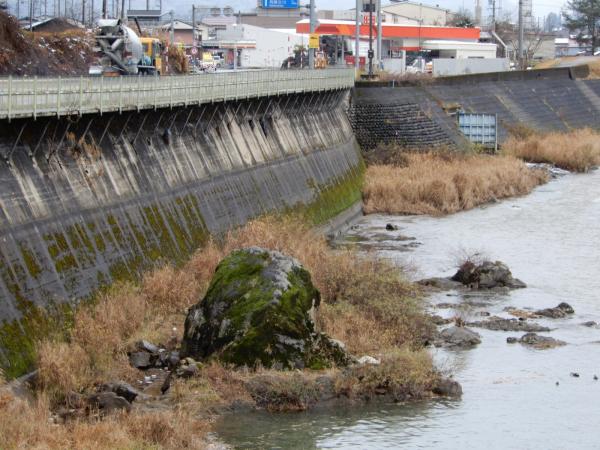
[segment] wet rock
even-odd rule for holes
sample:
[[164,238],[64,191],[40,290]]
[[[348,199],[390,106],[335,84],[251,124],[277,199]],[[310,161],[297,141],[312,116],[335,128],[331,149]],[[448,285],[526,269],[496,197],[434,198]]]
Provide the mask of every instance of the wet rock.
[[186,320],[182,351],[183,355],[199,358],[215,355],[225,362],[240,366],[254,366],[258,363],[266,368],[322,368],[334,365],[344,366],[354,360],[342,347],[327,336],[315,330],[314,317],[320,302],[320,294],[312,283],[310,275],[297,260],[279,252],[253,247],[235,251],[221,261],[217,268],[205,297],[189,310]]
[[568,304],[563,302],[557,306],[553,308],[548,308],[539,310],[534,313],[540,316],[552,318],[563,318],[569,315],[574,313],[574,309]]
[[436,325],[444,325],[453,322],[453,319],[449,318],[444,318],[439,315],[432,315],[431,318],[432,322]]
[[130,384],[120,381],[103,384],[100,388],[100,391],[105,392],[112,392],[121,397],[125,398],[129,403],[133,402],[140,393],[134,388]]
[[194,365],[184,365],[177,368],[176,373],[178,377],[183,378],[190,378],[195,376],[199,373],[199,369],[197,365],[193,364]]
[[441,302],[434,305],[436,308],[441,309],[451,309],[460,307],[460,304],[454,303],[445,302]]
[[539,335],[535,333],[527,333],[520,338],[519,342],[525,345],[531,346],[537,349],[547,349],[556,347],[566,345],[566,342],[549,337]]
[[525,288],[526,284],[519,280],[513,277],[511,272],[505,264],[499,261],[492,262],[486,261],[478,265],[470,261],[463,263],[455,275],[451,277],[451,280],[458,282],[473,289],[491,289],[504,287],[513,289],[518,288]]
[[94,394],[88,397],[88,404],[90,408],[99,410],[106,415],[114,412],[125,411],[129,412],[131,409],[131,404],[124,398],[112,392],[102,392],[97,394]]
[[588,321],[581,324],[582,325],[588,327],[596,327],[598,324],[594,321]]
[[129,355],[129,361],[132,366],[139,369],[146,369],[153,366],[153,359],[150,353],[143,351],[138,352],[134,352]]
[[379,365],[381,361],[373,357],[367,355],[361,357],[357,359],[358,364],[365,365],[363,364]]
[[479,344],[481,341],[479,334],[467,328],[463,327],[452,326],[441,331],[438,338],[442,345],[457,347],[467,347]]
[[141,340],[136,343],[136,348],[140,351],[144,351],[152,354],[160,352],[159,351],[159,347],[145,340]]
[[430,278],[424,279],[417,281],[417,284],[424,286],[433,288],[441,290],[454,290],[459,289],[464,287],[461,282],[451,280],[450,278],[436,277]]
[[168,353],[167,363],[168,367],[172,368],[177,366],[179,364],[180,360],[180,355],[178,351],[172,351]]
[[437,395],[442,396],[457,398],[462,396],[462,387],[457,381],[447,378],[441,380],[433,387],[432,392]]
[[524,320],[511,318],[511,319],[496,317],[491,317],[490,319],[483,321],[468,322],[467,326],[482,328],[495,331],[512,331],[535,332],[545,332],[550,331],[550,329],[535,323]]
[[160,390],[163,395],[169,390],[171,386],[171,382],[173,374],[173,371],[170,371],[165,378],[161,386]]
[[571,372],[570,375],[572,377],[578,378],[580,377],[579,373],[575,372]]
[[507,337],[506,342],[510,344],[517,343],[518,341],[519,340],[515,337]]
[[393,231],[398,230],[398,226],[395,225],[390,223],[387,223],[386,226],[386,230],[389,231]]
[[508,306],[510,307],[506,307],[502,310],[518,318],[526,318],[524,319],[533,318],[537,318],[538,316],[535,312],[531,311],[524,310]]

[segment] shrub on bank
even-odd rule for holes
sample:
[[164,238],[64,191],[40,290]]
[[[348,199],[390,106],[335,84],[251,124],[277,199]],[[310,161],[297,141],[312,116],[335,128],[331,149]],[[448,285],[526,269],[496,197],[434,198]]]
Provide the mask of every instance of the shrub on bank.
[[502,145],[502,154],[520,158],[531,163],[548,163],[567,170],[579,172],[587,172],[591,168],[600,164],[600,133],[588,128],[583,128],[564,133],[560,132],[540,133],[533,132],[525,134],[512,135]]
[[426,153],[406,153],[403,159],[405,163],[401,165],[372,165],[367,168],[365,184],[363,190],[364,209],[366,213],[411,214],[421,214],[442,215],[469,209],[488,202],[503,198],[527,194],[535,187],[547,181],[548,176],[544,171],[528,169],[522,162],[512,157],[444,152],[430,152]]

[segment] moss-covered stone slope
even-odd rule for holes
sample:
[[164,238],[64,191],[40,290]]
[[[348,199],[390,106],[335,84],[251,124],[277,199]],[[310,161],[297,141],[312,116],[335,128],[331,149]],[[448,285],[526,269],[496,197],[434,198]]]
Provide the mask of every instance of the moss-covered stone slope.
[[315,330],[313,318],[319,306],[320,294],[312,283],[310,275],[297,260],[278,252],[255,247],[235,251],[222,260],[217,268],[205,297],[189,310],[185,325],[183,353],[196,358],[205,358],[213,355],[225,362],[241,366],[258,366],[280,369],[307,368],[317,369],[348,364],[352,358],[346,353],[341,345]]

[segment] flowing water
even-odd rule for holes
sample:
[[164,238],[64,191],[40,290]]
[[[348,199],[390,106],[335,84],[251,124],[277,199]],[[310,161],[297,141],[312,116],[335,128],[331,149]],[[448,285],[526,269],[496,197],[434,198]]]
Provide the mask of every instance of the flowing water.
[[[483,342],[475,348],[466,350],[432,349],[438,366],[453,373],[463,387],[463,398],[457,401],[439,400],[403,405],[374,405],[353,409],[343,408],[296,414],[257,413],[228,416],[219,424],[218,431],[223,440],[237,448],[359,448],[364,449],[399,448],[451,449],[455,448],[494,449],[600,449],[600,382],[592,378],[600,373],[600,327],[586,327],[581,323],[593,320],[600,322],[600,171],[584,175],[567,175],[539,188],[528,196],[441,218],[406,216],[367,216],[344,237],[346,242],[373,249],[403,265],[413,266],[415,278],[452,275],[459,258],[466,253],[479,252],[490,258],[504,261],[516,276],[527,283],[529,287],[505,294],[467,295],[456,292],[437,293],[429,298],[432,312],[448,317],[459,315],[468,320],[482,320],[481,311],[510,318],[503,310],[507,306],[540,309],[566,301],[575,309],[575,314],[564,319],[535,319],[538,323],[551,327],[553,331],[544,334],[566,341],[569,345],[549,350],[536,350],[517,344],[506,344],[506,338],[523,334],[477,329]],[[439,302],[455,303],[458,307],[441,309],[433,306]],[[385,231],[387,222],[399,226],[398,231]],[[580,378],[570,376],[571,372],[579,372]]]

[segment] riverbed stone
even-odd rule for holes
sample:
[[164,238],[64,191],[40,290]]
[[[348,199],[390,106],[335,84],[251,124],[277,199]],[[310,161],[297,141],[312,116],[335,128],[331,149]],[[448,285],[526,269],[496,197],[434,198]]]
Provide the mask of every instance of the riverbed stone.
[[481,343],[480,335],[472,330],[465,327],[452,326],[441,331],[439,335],[438,343],[442,345],[457,347],[469,347]]
[[567,303],[563,302],[555,307],[542,309],[535,312],[538,316],[548,317],[549,318],[563,318],[575,312],[574,309]]
[[205,297],[199,303],[190,308],[185,323],[184,338],[182,344],[182,355],[203,358],[214,356],[229,364],[253,367],[257,365],[274,369],[319,368],[347,365],[354,360],[343,347],[324,334],[316,331],[314,321],[320,300],[319,292],[312,283],[309,272],[295,259],[279,252],[256,247],[234,251],[219,263]]
[[113,392],[101,392],[97,394],[93,394],[88,397],[88,404],[92,409],[96,409],[105,414],[109,414],[114,412],[125,411],[129,412],[131,409],[131,404],[124,398]]
[[542,336],[535,333],[528,333],[524,335],[519,339],[519,343],[533,347],[537,349],[547,349],[556,347],[566,345],[566,342],[550,337],[546,336]]
[[473,327],[482,328],[494,331],[512,331],[535,332],[543,332],[550,331],[550,328],[523,319],[505,318],[494,316],[487,320],[470,322],[466,325]]
[[455,275],[450,280],[458,282],[473,289],[482,289],[509,288],[513,289],[526,287],[525,283],[518,279],[514,278],[508,266],[500,261],[485,261],[479,264],[468,261],[461,265]]
[[129,355],[129,360],[131,365],[136,368],[141,369],[147,369],[153,365],[153,359],[151,354],[145,351],[138,352],[134,352]]
[[129,384],[125,382],[121,381],[116,381],[103,384],[100,388],[100,391],[105,392],[112,392],[121,397],[125,398],[128,402],[132,402],[139,396],[140,392]]
[[437,395],[442,396],[448,397],[455,398],[461,397],[463,392],[460,384],[456,381],[449,378],[444,378],[439,380],[437,384],[433,387],[432,392]]

